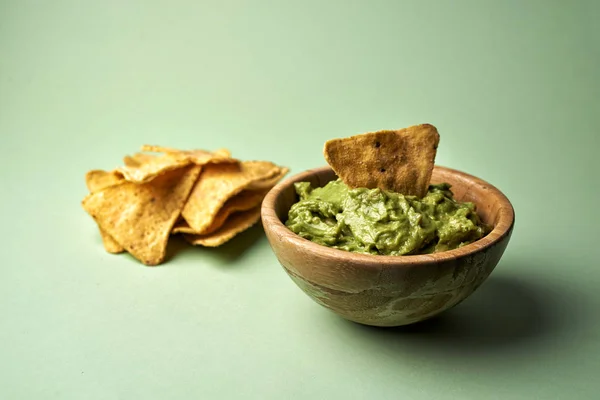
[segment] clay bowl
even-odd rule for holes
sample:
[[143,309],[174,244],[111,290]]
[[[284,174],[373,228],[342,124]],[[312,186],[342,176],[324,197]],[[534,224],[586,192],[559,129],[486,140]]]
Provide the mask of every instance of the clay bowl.
[[428,319],[456,305],[473,293],[490,274],[498,263],[509,241],[514,223],[514,212],[511,203],[498,189],[482,180],[457,170],[436,166],[432,178],[433,183],[449,182],[457,200],[474,202],[483,221],[494,226],[492,232],[480,240],[458,249],[427,255],[395,256],[364,255],[331,248],[314,243],[295,234],[284,225],[290,206],[298,200],[294,187],[295,182],[308,181],[319,188],[337,177],[329,167],[317,168],[300,173],[282,182],[273,188],[264,199],[261,212],[263,224],[271,247],[280,263],[295,283],[316,302],[349,320],[368,325],[379,326],[400,326]]

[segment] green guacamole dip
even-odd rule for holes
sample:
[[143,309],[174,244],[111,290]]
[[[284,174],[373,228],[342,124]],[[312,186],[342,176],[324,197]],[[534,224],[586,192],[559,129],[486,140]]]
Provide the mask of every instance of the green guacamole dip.
[[352,190],[340,180],[335,180],[320,188],[312,188],[310,182],[300,182],[295,184],[296,191],[301,199],[290,208],[286,226],[295,233],[318,244],[353,252],[378,255],[397,255],[424,254],[449,250],[463,246],[484,237],[491,229],[478,218],[475,205],[469,202],[461,203],[454,200],[449,184],[430,185],[428,192],[421,200],[415,197],[378,189],[357,188]]

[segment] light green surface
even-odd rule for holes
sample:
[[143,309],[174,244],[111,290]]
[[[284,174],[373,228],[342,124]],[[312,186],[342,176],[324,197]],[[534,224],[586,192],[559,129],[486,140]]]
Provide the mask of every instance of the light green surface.
[[[2,273],[0,277],[0,399],[285,399],[290,398],[453,399],[594,399],[600,391],[600,282],[598,162],[593,160],[600,143],[600,2],[535,1],[322,1],[292,2],[201,1],[175,2],[0,2],[0,148]],[[268,159],[290,166],[293,173],[324,164],[321,151],[325,139],[385,128],[397,128],[423,122],[435,124],[442,134],[437,163],[473,173],[500,187],[513,202],[517,216],[516,232],[503,259],[487,283],[467,301],[435,322],[404,330],[378,330],[343,321],[311,301],[290,280],[277,263],[260,228],[253,229],[222,249],[202,250],[175,243],[173,260],[158,268],[146,268],[127,255],[114,256],[104,253],[96,227],[78,204],[86,192],[83,179],[86,169],[115,167],[123,155],[146,143],[184,147],[227,148],[243,159]]]

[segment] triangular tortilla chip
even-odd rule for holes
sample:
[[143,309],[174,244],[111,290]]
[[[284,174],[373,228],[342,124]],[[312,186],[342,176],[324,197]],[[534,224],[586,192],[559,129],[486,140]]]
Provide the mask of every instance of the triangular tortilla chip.
[[114,171],[95,170],[91,170],[86,173],[85,178],[87,189],[92,193],[123,182],[124,180],[122,175]]
[[[112,171],[111,172],[100,170],[92,170],[87,173],[85,177],[87,189],[92,193],[102,190],[108,187],[122,183],[124,180],[122,176]],[[103,229],[99,227],[99,229],[105,250],[110,253],[115,254],[123,252],[124,248],[118,243],[107,233]]]
[[182,212],[182,216],[191,228],[196,232],[204,232],[212,223],[225,202],[246,188],[250,183],[274,177],[279,174],[281,169],[276,165],[267,161],[247,161],[236,164],[207,164],[193,190]]
[[175,222],[178,218],[191,190],[199,175],[201,166],[191,166],[163,173],[148,183],[140,184],[125,182],[88,195],[82,202],[84,209],[94,218],[101,228],[109,234],[129,252],[136,258],[146,265],[156,265],[163,261],[170,232]]
[[188,242],[194,245],[200,245],[208,247],[216,247],[221,245],[230,240],[238,234],[248,229],[260,220],[260,206],[256,207],[256,208],[246,211],[236,213],[231,215],[223,225],[217,231],[204,235],[197,235],[185,234],[184,237]]
[[285,167],[281,167],[279,173],[271,178],[263,179],[254,181],[249,184],[246,188],[250,190],[261,190],[270,189],[276,185],[289,171],[289,169]]
[[232,159],[230,151],[224,148],[212,152],[201,149],[191,150],[180,150],[172,148],[152,145],[143,145],[141,151],[163,153],[187,159],[192,163],[199,165],[203,165],[208,163],[231,162],[238,162],[238,160]]
[[137,183],[143,183],[148,182],[161,174],[171,170],[178,169],[190,164],[203,165],[209,163],[236,163],[238,161],[230,157],[230,152],[226,149],[220,149],[214,152],[199,149],[189,151],[157,146],[143,145],[142,151],[165,153],[157,155],[141,153],[137,153],[132,156],[126,156],[124,159],[125,166],[119,167],[116,170],[123,175],[126,180]]
[[379,188],[389,190],[407,195],[424,196],[427,191],[433,169],[439,138],[439,134],[434,126],[427,124],[423,124],[395,131],[382,131],[363,134],[342,139],[333,139],[325,143],[324,152],[326,160],[342,181],[351,187]]
[[125,158],[125,166],[118,167],[116,170],[128,181],[136,183],[145,183],[168,171],[179,169],[191,164],[191,162],[188,158],[169,153],[149,158],[143,162],[140,162],[133,157]]
[[123,161],[126,167],[136,168],[140,168],[144,164],[148,164],[153,163],[153,159],[157,158],[157,155],[142,153],[136,153],[131,156],[128,155],[124,157]]
[[244,190],[227,201],[215,216],[211,224],[202,232],[194,231],[187,223],[184,219],[180,220],[173,229],[172,233],[181,233],[205,235],[214,232],[222,226],[230,215],[236,212],[250,210],[260,205],[268,190]]

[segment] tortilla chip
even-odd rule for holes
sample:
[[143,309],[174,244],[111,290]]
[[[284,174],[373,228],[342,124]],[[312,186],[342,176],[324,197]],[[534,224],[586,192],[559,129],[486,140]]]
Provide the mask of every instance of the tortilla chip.
[[197,235],[185,234],[184,237],[188,242],[194,245],[200,245],[208,247],[216,247],[221,245],[230,240],[238,234],[248,229],[260,220],[260,206],[253,209],[233,214],[230,217],[217,231],[204,235]]
[[[87,173],[85,177],[87,189],[92,193],[102,190],[108,187],[122,183],[124,180],[122,176],[113,171],[111,172],[100,170],[92,170]],[[118,243],[107,233],[103,229],[99,227],[100,234],[106,251],[113,254],[117,254],[123,252],[124,248]]]
[[395,131],[383,131],[373,132],[341,139],[330,140],[325,143],[324,152],[326,160],[341,180],[352,188],[360,187],[386,189],[407,195],[424,196],[427,191],[433,169],[439,138],[439,134],[434,126],[427,124],[423,124]]
[[125,250],[120,244],[101,228],[99,228],[99,230],[103,243],[106,252],[113,254],[118,254],[124,252]]
[[203,232],[210,227],[219,211],[228,200],[243,190],[250,184],[254,182],[271,178],[280,174],[281,168],[269,161],[248,161],[237,164],[210,164],[206,165],[187,202],[182,212],[182,216],[194,232]]
[[156,265],[164,260],[168,238],[175,221],[179,218],[182,209],[200,173],[201,166],[192,166],[165,172],[148,183],[139,184],[131,182],[124,182],[88,195],[82,202],[84,209],[94,218],[101,228],[109,234],[129,252],[136,258],[146,265]]
[[157,157],[156,155],[141,153],[136,153],[131,156],[125,156],[123,160],[125,166],[135,168],[135,167],[139,168],[142,164],[149,164],[153,162],[153,159]]
[[192,150],[180,150],[172,148],[152,145],[142,145],[142,151],[163,153],[173,155],[187,159],[192,163],[199,165],[203,165],[210,162],[216,163],[221,162],[239,162],[236,160],[231,158],[231,153],[226,149],[219,149],[213,152],[200,149]]
[[143,162],[139,162],[134,157],[125,158],[125,166],[118,167],[117,171],[121,173],[126,180],[135,183],[145,183],[168,171],[183,168],[191,163],[187,158],[174,154],[162,154],[164,155],[155,156],[147,159]]
[[124,178],[120,174],[113,171],[95,170],[91,170],[86,173],[85,178],[87,189],[92,193],[123,182]]
[[165,153],[157,155],[141,153],[137,153],[132,156],[126,156],[124,159],[125,166],[117,168],[117,171],[123,175],[127,181],[138,183],[145,183],[150,181],[162,173],[172,170],[184,167],[190,164],[203,165],[209,163],[219,163],[223,162],[232,163],[237,163],[238,161],[230,157],[231,155],[227,149],[220,149],[214,152],[199,149],[188,151],[159,146],[143,145],[142,151]]
[[281,167],[279,173],[271,178],[264,179],[251,182],[247,187],[247,189],[252,190],[261,190],[270,189],[276,185],[289,171],[289,169],[285,167]]
[[260,205],[268,190],[245,190],[228,200],[218,212],[215,216],[211,224],[202,232],[195,231],[189,226],[185,220],[180,220],[173,229],[172,233],[181,233],[205,235],[214,232],[222,226],[230,215],[236,212],[250,210]]
[[171,232],[172,234],[183,233],[190,234],[194,234],[196,233],[187,223],[183,218],[180,218],[175,224]]

